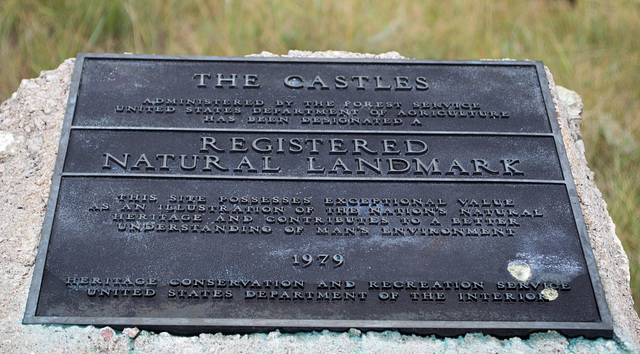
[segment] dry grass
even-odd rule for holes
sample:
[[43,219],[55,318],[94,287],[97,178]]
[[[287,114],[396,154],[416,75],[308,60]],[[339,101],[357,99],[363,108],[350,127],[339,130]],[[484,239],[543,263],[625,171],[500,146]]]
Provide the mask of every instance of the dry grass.
[[201,55],[242,55],[267,51],[283,53],[290,49],[371,52],[397,51],[408,57],[438,59],[514,58],[542,60],[552,69],[557,83],[579,92],[585,101],[584,138],[589,161],[596,174],[596,181],[603,192],[632,265],[631,270],[636,303],[640,305],[640,248],[638,232],[640,228],[640,201],[638,168],[640,157],[640,0],[575,0],[575,6],[564,0],[514,1],[373,1],[321,1],[264,1],[236,0],[197,2],[169,0],[153,1],[123,1],[3,0],[0,5],[0,98],[6,98],[17,88],[20,79],[35,76],[40,70],[53,68],[64,59],[75,56],[77,52],[120,52]]

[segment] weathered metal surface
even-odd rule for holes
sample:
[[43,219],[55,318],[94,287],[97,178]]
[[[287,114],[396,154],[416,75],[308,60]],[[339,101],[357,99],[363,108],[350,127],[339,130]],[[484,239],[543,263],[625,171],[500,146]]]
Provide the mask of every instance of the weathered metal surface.
[[408,333],[450,335],[476,331],[503,336],[523,335],[542,330],[557,330],[569,336],[612,337],[612,327],[583,221],[541,62],[470,62],[314,60],[138,56],[85,54],[78,58],[42,240],[24,322],[134,326],[188,333],[203,331],[244,332],[278,329],[285,331],[330,329],[399,330]]

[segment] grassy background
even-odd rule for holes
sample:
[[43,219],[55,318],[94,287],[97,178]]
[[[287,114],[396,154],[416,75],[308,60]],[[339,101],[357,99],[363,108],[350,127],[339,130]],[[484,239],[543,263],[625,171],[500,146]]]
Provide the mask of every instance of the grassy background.
[[640,169],[640,0],[623,0],[437,1],[365,1],[291,1],[277,0],[265,1],[235,0],[200,2],[161,0],[155,1],[113,0],[78,1],[64,0],[0,0],[0,100],[6,99],[18,86],[21,79],[37,76],[40,70],[53,69],[63,60],[80,52],[129,52],[141,54],[165,54],[238,56],[265,51],[284,53],[291,49],[320,51],[329,49],[373,53],[396,51],[407,57],[426,59],[460,59],[505,58],[542,60],[551,69],[557,83],[578,92],[585,102],[583,135],[589,163],[595,173],[596,182],[604,195],[631,263],[632,286],[636,303],[636,309],[640,309],[640,211]]

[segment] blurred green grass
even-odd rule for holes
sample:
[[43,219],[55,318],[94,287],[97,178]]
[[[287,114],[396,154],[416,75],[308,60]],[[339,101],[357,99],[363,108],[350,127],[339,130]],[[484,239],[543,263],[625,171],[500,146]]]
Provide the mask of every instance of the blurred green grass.
[[280,54],[292,49],[319,51],[331,49],[374,53],[397,51],[407,57],[425,59],[460,59],[505,58],[542,60],[551,70],[557,83],[578,92],[585,102],[583,135],[588,160],[606,200],[631,264],[632,287],[637,309],[640,309],[640,208],[640,145],[640,0],[613,0],[467,1],[463,0],[437,1],[398,0],[394,1],[324,1],[320,0],[298,1],[273,0],[267,1],[234,0],[197,2],[172,0],[147,1],[123,0],[100,1],[28,0],[0,0],[0,100],[6,99],[18,86],[21,79],[37,76],[40,70],[54,69],[62,60],[82,52],[240,56],[265,50]]

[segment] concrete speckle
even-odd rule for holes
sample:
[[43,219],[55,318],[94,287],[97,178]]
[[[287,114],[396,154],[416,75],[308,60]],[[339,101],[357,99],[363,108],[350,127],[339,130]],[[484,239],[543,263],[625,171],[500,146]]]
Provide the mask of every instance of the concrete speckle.
[[140,332],[140,330],[139,329],[134,327],[135,328],[125,328],[123,329],[123,333],[127,335],[129,338],[134,339]]
[[13,134],[6,132],[0,131],[0,154],[10,153],[12,145],[14,145],[15,141]]
[[[469,334],[455,338],[407,335],[392,331],[378,332],[364,332],[354,329],[342,334],[328,331],[292,334],[276,332],[246,335],[201,334],[197,336],[173,336],[165,332],[158,334],[129,327],[121,332],[107,327],[103,328],[54,325],[21,325],[28,293],[55,162],[74,60],[68,58],[58,69],[44,72],[37,79],[23,80],[17,92],[0,106],[0,145],[9,147],[0,149],[0,254],[3,285],[0,289],[0,351],[16,353],[43,352],[60,353],[75,352],[148,353],[152,352],[213,353],[250,353],[358,352],[385,353],[392,351],[407,353],[464,353],[469,352],[492,353],[590,352],[638,352],[640,348],[640,322],[634,309],[629,288],[629,262],[615,233],[615,227],[606,210],[606,204],[593,181],[593,175],[586,163],[580,132],[582,102],[575,92],[556,87],[549,73],[550,84],[559,119],[593,250],[615,327],[614,340],[576,338],[568,339],[555,332],[534,333],[528,339],[514,338],[502,339],[480,334]],[[375,55],[332,51],[324,52],[289,51],[289,57],[334,57],[404,59],[397,51]],[[263,51],[260,56],[277,56]]]

